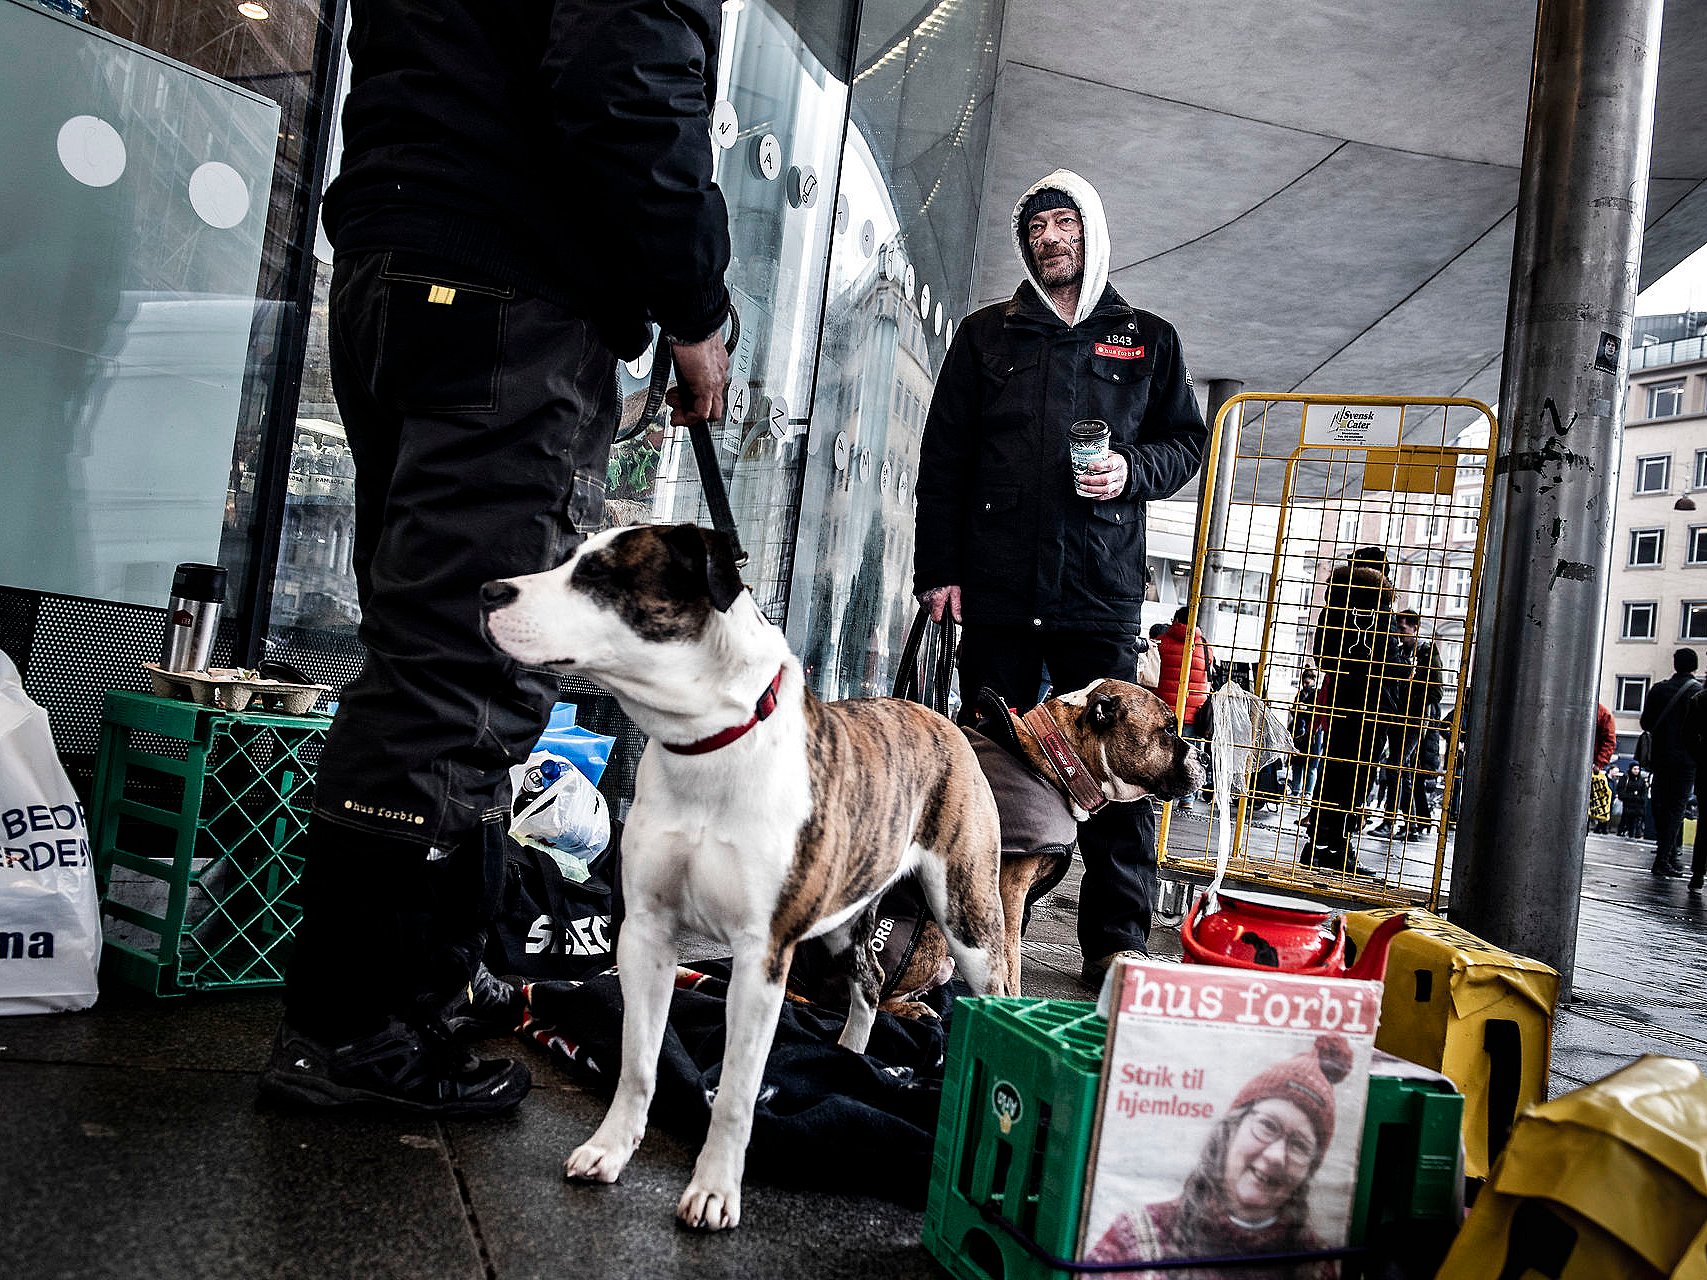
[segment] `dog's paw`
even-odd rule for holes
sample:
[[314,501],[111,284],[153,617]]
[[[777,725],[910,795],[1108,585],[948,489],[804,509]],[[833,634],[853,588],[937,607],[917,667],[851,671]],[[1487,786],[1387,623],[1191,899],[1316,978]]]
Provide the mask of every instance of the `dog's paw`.
[[633,1150],[619,1151],[603,1145],[596,1138],[578,1147],[564,1162],[565,1180],[616,1183]]
[[882,1012],[898,1017],[915,1020],[940,1020],[940,1016],[934,1008],[927,1003],[915,1000],[893,1000],[880,1006]]
[[697,1179],[685,1191],[678,1205],[677,1218],[684,1226],[699,1230],[713,1231],[731,1229],[740,1223],[740,1185],[724,1186],[702,1185]]

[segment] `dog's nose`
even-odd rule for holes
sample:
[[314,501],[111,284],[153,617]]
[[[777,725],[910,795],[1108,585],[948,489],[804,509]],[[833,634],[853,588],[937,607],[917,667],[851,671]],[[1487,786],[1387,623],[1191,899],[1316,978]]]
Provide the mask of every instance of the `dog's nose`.
[[484,584],[481,589],[481,597],[484,610],[491,612],[516,600],[520,593],[518,588],[510,582],[502,580],[494,580]]

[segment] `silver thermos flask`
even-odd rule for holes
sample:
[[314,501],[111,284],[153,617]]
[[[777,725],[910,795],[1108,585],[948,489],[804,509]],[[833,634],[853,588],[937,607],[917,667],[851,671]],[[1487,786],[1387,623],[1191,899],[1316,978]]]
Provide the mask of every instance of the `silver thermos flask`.
[[176,567],[162,645],[160,664],[163,669],[174,672],[200,672],[208,668],[226,588],[227,572],[222,566],[183,562]]

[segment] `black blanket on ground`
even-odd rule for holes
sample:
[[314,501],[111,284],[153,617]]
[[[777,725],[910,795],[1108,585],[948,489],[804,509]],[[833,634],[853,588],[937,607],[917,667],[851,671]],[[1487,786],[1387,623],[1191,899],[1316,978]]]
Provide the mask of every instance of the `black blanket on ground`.
[[[853,1054],[837,1045],[845,1014],[790,998],[784,1003],[756,1105],[748,1161],[749,1171],[790,1184],[876,1195],[916,1206],[923,1204],[928,1184],[953,997],[970,991],[957,981],[924,997],[943,1019],[904,1019],[878,1013],[866,1055]],[[678,971],[650,1120],[690,1142],[703,1139],[720,1076],[724,1045],[728,960],[711,960]],[[616,975],[610,974],[581,983],[541,981],[524,987],[529,1011],[520,1034],[559,1057],[586,1085],[608,1096],[615,1089],[620,1067],[622,1000]]]

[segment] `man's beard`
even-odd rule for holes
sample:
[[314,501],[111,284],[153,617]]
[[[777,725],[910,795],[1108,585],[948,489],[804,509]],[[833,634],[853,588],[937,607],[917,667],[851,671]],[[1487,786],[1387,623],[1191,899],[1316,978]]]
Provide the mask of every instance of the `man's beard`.
[[1068,251],[1045,261],[1037,261],[1037,275],[1047,289],[1062,288],[1081,283],[1083,278],[1083,260],[1080,254]]

